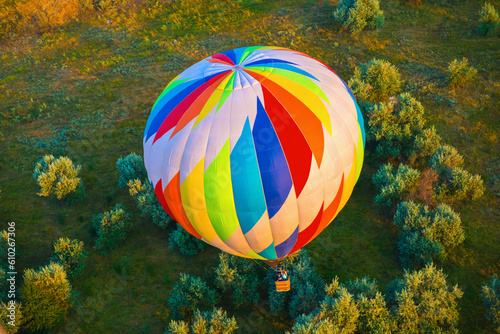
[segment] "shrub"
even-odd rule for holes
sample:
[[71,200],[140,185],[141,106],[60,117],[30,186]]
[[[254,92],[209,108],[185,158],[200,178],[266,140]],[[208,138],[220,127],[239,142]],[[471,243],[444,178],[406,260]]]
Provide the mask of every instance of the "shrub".
[[58,200],[60,200],[72,192],[74,192],[80,183],[80,178],[77,176],[82,166],[74,166],[72,161],[66,157],[60,157],[56,159],[53,155],[45,155],[36,165],[33,175],[41,187],[41,192],[37,195],[44,196],[48,196],[51,194],[55,194]]
[[37,271],[30,269],[25,270],[23,277],[23,284],[20,290],[20,296],[23,302],[23,315],[24,321],[23,328],[32,331],[37,331],[47,329],[55,326],[66,314],[70,306],[70,297],[71,287],[67,279],[63,266],[57,263],[51,263]]
[[43,32],[63,25],[73,21],[77,18],[82,8],[82,0],[53,0],[49,1],[41,0],[29,0],[31,1],[26,1],[16,6],[16,11],[22,26],[35,28],[39,32]]
[[477,70],[475,68],[468,66],[468,59],[464,57],[460,62],[456,59],[449,63],[448,69],[447,82],[449,86],[453,88],[457,88],[469,85],[475,78],[477,74]]
[[460,168],[456,168],[452,170],[450,183],[450,187],[448,190],[452,195],[452,200],[457,201],[468,199],[476,200],[480,198],[484,194],[485,188],[484,183],[480,175],[472,175],[467,171]]
[[204,242],[197,238],[193,236],[183,228],[179,225],[177,225],[177,229],[171,232],[169,239],[169,249],[177,249],[183,255],[188,258],[195,256],[198,252],[204,250]]
[[493,324],[495,328],[497,333],[500,333],[500,281],[497,276],[493,275],[492,279],[489,285],[482,286],[482,297],[484,305],[487,309],[486,314],[486,318],[490,320]]
[[[20,304],[12,300],[7,303],[0,303],[0,329],[5,329],[6,333],[11,334],[17,333],[20,328],[23,324],[23,320],[22,308]],[[12,311],[14,311],[15,317],[13,320],[12,316]],[[4,334],[4,332],[1,333]]]
[[480,35],[491,35],[495,32],[498,27],[500,23],[500,19],[499,15],[493,6],[489,3],[485,2],[479,13],[480,18],[479,19],[479,24],[477,28],[477,33]]
[[407,158],[417,153],[415,146],[416,136],[422,133],[425,122],[423,117],[424,113],[423,106],[408,93],[403,93],[396,98],[394,103],[388,102],[384,102],[372,105],[368,110],[368,115],[369,119],[368,124],[368,139],[377,142],[376,152],[377,156],[384,158],[391,157],[398,157]]
[[350,333],[392,333],[395,329],[395,320],[388,310],[384,299],[381,293],[377,291],[375,281],[371,281],[367,278],[350,281],[344,285],[340,285],[336,277],[331,283],[325,287],[327,295],[319,307],[308,315],[302,315],[297,318],[292,330],[291,334]]
[[394,307],[394,311],[399,329],[398,333],[458,333],[457,327],[459,315],[457,304],[457,299],[462,297],[462,292],[457,286],[449,287],[446,281],[446,276],[442,271],[437,269],[434,265],[430,264],[418,271],[410,272],[405,271],[404,277],[395,285],[396,289],[394,291],[396,305]]
[[414,141],[414,154],[412,158],[413,161],[419,157],[424,158],[430,157],[435,154],[437,150],[441,145],[441,137],[437,134],[434,125],[429,128],[425,129],[420,132],[422,133],[417,134]]
[[436,198],[446,202],[451,202],[460,201],[468,199],[476,200],[484,194],[485,188],[484,183],[480,175],[473,175],[461,168],[463,163],[463,159],[456,149],[448,145],[440,146],[431,158],[429,163],[431,167],[439,173],[439,179],[435,187]]
[[378,0],[342,0],[334,13],[335,20],[354,35],[360,32],[366,27],[371,30],[378,29],[382,27],[385,21],[385,18],[382,10],[380,10],[380,5]]
[[239,307],[244,304],[252,305],[257,303],[259,299],[258,288],[262,277],[259,277],[257,269],[258,269],[253,261],[247,259],[221,252],[219,255],[219,264],[216,270],[215,284],[226,294],[231,296],[236,307]]
[[373,177],[373,182],[379,190],[379,192],[375,198],[375,202],[381,206],[390,207],[400,201],[412,192],[420,177],[420,172],[405,165],[400,164],[397,171],[393,171],[393,165],[389,163],[380,167],[378,171]]
[[431,168],[426,168],[421,174],[421,176],[416,185],[415,190],[409,197],[411,199],[417,199],[424,204],[433,206],[435,203],[435,187],[438,180],[439,176],[436,171]]
[[95,248],[100,250],[105,254],[109,250],[116,248],[121,241],[125,239],[126,232],[131,226],[130,221],[130,214],[125,211],[120,204],[117,204],[113,209],[102,214],[96,215],[93,220],[97,233],[97,238]]
[[368,276],[361,279],[356,278],[354,281],[349,281],[343,285],[351,295],[352,294],[357,304],[357,307],[359,311],[359,316],[357,324],[357,331],[361,333],[390,333],[395,330],[395,320],[387,308],[386,303],[382,295],[379,291],[375,280],[370,280]]
[[[354,296],[344,287],[339,287],[333,294],[329,294],[334,290],[330,287],[326,287],[330,292],[320,306],[320,313],[324,318],[330,319],[336,329],[336,333],[354,333],[357,327],[357,323],[360,315]],[[332,283],[336,285],[336,282]]]
[[120,173],[119,179],[118,186],[123,187],[127,185],[130,180],[136,180],[134,179],[143,180],[146,176],[146,171],[144,165],[143,158],[133,152],[125,157],[121,157],[121,158],[117,160],[117,168]]
[[149,182],[142,184],[141,180],[136,179],[134,180],[130,180],[127,184],[129,188],[129,192],[136,202],[141,212],[142,216],[150,215],[153,221],[153,223],[161,228],[166,228],[171,220],[169,216],[165,211],[159,202],[157,198],[153,188]]
[[439,147],[431,158],[429,163],[431,167],[443,177],[447,177],[450,178],[452,170],[458,167],[461,167],[463,163],[463,158],[458,152],[455,148],[449,145],[445,145]]
[[181,274],[179,280],[172,289],[172,294],[168,301],[168,303],[171,313],[172,320],[190,320],[196,311],[207,311],[213,309],[218,299],[215,291],[208,287],[205,282],[199,278],[186,274]]
[[309,313],[317,307],[324,295],[323,286],[323,278],[315,272],[307,252],[301,251],[293,257],[287,257],[287,266],[290,273],[291,287],[290,291],[286,294],[282,292],[277,292],[274,282],[274,271],[270,271],[268,275],[268,281],[272,283],[269,288],[269,293],[270,309],[273,314],[278,314],[282,312],[288,312],[293,318],[303,313]]
[[[215,308],[211,311],[201,312],[198,309],[195,314],[193,322],[190,327],[187,322],[182,320],[178,321],[172,320],[165,334],[186,334],[193,333],[200,334],[205,333],[230,334],[234,332],[238,329],[237,323],[234,317],[229,318],[226,312],[220,308]],[[191,332],[189,329],[191,326]]]
[[457,333],[458,312],[456,299],[461,298],[463,292],[457,287],[448,287],[445,275],[431,264],[419,271],[410,272],[406,271],[403,278],[397,278],[388,285],[384,297],[377,289],[376,283],[368,278],[358,279],[340,285],[336,277],[325,289],[327,295],[319,307],[309,314],[298,316],[292,330],[286,334],[321,334],[325,333],[340,334],[369,333],[387,334],[396,333]]
[[84,243],[75,239],[71,240],[67,238],[59,238],[54,245],[54,253],[51,259],[53,262],[57,262],[61,264],[64,268],[67,274],[68,278],[75,277],[82,274],[83,270],[86,265],[87,253],[84,249]]
[[399,203],[394,218],[394,224],[400,227],[400,238],[398,242],[398,248],[400,252],[400,260],[403,266],[407,268],[422,264],[429,264],[436,260],[440,260],[446,257],[451,250],[464,241],[464,233],[461,224],[460,216],[451,209],[448,205],[440,204],[435,210],[431,210],[426,206],[411,201]]
[[401,90],[402,82],[399,70],[387,60],[373,59],[370,62],[361,64],[361,66],[356,68],[354,75],[349,81],[348,84],[356,97],[361,102],[367,102],[371,103],[376,102],[382,102],[387,101],[389,97],[397,95]]

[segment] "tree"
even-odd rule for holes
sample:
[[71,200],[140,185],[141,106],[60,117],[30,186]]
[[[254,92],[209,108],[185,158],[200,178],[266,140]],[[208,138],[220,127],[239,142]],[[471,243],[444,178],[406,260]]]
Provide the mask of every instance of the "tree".
[[482,297],[484,305],[487,309],[486,314],[486,318],[490,320],[493,324],[495,328],[497,333],[500,333],[500,281],[496,275],[493,275],[489,285],[482,286]]
[[122,157],[117,160],[117,168],[120,173],[119,179],[118,186],[123,187],[127,185],[130,180],[136,180],[134,179],[143,180],[146,176],[146,171],[144,165],[143,158],[133,152],[125,157]]
[[443,145],[438,148],[430,160],[429,165],[444,178],[448,177],[449,178],[451,177],[451,173],[453,169],[463,166],[463,158],[453,146],[447,145]]
[[141,212],[142,216],[150,215],[152,218],[154,224],[162,228],[166,228],[168,224],[172,219],[168,215],[158,201],[153,188],[149,182],[145,182],[144,185],[138,178],[133,180],[129,180],[127,184],[129,188],[129,192],[136,202]]
[[421,131],[421,133],[417,134],[414,141],[414,155],[411,160],[416,160],[418,157],[425,158],[432,156],[441,145],[442,138],[438,135],[436,131],[434,126],[429,127],[431,128],[427,128]]
[[51,262],[50,264],[43,267],[36,271],[32,269],[26,269],[23,276],[23,284],[20,290],[20,296],[23,303],[23,313],[24,323],[23,327],[30,331],[36,331],[51,328],[64,318],[70,306],[70,297],[71,287],[69,281],[67,280],[66,273],[62,265]]
[[394,219],[394,224],[400,227],[400,238],[398,242],[398,248],[400,252],[400,260],[404,268],[412,267],[416,265],[432,263],[434,261],[444,259],[450,251],[464,241],[465,238],[461,222],[460,216],[455,212],[447,204],[440,204],[435,210],[431,210],[426,206],[410,201],[405,202],[401,202],[397,207]]
[[171,232],[169,239],[169,249],[177,249],[183,255],[188,258],[195,256],[198,252],[203,250],[205,243],[201,240],[193,236],[183,228],[179,225],[177,225],[177,229]]
[[456,326],[458,321],[457,298],[461,298],[463,292],[456,286],[451,288],[447,286],[446,277],[441,270],[437,270],[432,264],[419,271],[409,272],[405,271],[404,278],[398,278],[389,284],[384,295],[379,292],[375,280],[371,280],[367,277],[341,284],[336,277],[331,283],[325,287],[326,295],[320,306],[310,313],[297,317],[291,332],[287,334],[353,334],[430,333],[456,333]]
[[171,296],[168,301],[168,303],[171,313],[172,320],[190,320],[197,310],[206,311],[213,309],[218,299],[215,291],[208,287],[205,282],[199,278],[186,274],[181,273],[179,281],[173,286]]
[[475,78],[477,74],[477,70],[474,68],[468,65],[468,59],[464,57],[460,62],[456,59],[449,63],[447,76],[446,80],[448,85],[452,88],[457,88],[469,85]]
[[268,276],[268,281],[273,283],[269,288],[269,296],[271,313],[278,314],[286,310],[293,317],[310,312],[318,306],[324,295],[323,285],[324,286],[323,278],[315,272],[307,252],[303,250],[287,258],[287,267],[290,273],[291,287],[290,291],[286,293],[281,292],[277,292],[274,284],[274,271],[269,271]]
[[424,109],[420,102],[419,102],[408,93],[402,93],[392,102],[384,102],[373,104],[368,109],[368,139],[377,142],[376,152],[377,156],[384,158],[391,157],[402,157],[406,159],[413,155],[417,154],[416,147],[416,140],[417,136],[422,134],[425,123],[424,116]]
[[493,6],[489,3],[485,2],[479,13],[480,18],[479,20],[479,24],[477,28],[477,33],[480,35],[492,35],[497,29],[500,24],[500,18],[498,13]]
[[445,145],[438,148],[434,155],[430,158],[430,167],[437,171],[440,177],[435,187],[436,197],[441,200],[448,202],[461,201],[461,200],[470,199],[474,200],[479,198],[484,194],[485,188],[484,183],[480,175],[473,175],[461,168],[463,163],[463,159],[456,149],[449,145]]
[[446,276],[442,270],[438,270],[433,264],[429,264],[424,268],[418,271],[411,272],[405,271],[404,277],[394,286],[398,287],[392,291],[394,295],[392,298],[395,302],[393,306],[393,311],[397,319],[398,328],[400,333],[458,333],[457,327],[459,316],[457,299],[461,298],[463,293],[457,286],[449,287],[446,281]]
[[22,308],[20,304],[15,302],[14,300],[11,300],[7,303],[0,303],[0,329],[5,329],[7,333],[12,334],[17,333],[20,328],[23,324],[23,320]]
[[340,285],[337,277],[331,283],[325,287],[326,295],[320,306],[308,315],[302,315],[297,318],[290,334],[319,334],[324,333],[341,334],[348,334],[355,333],[358,325],[358,320],[360,316],[360,312],[354,296],[348,291],[346,287]]
[[450,193],[453,201],[459,201],[469,199],[475,200],[480,198],[484,194],[485,188],[484,183],[480,175],[472,175],[467,171],[461,168],[456,168],[452,170],[450,181],[446,190],[446,186],[444,187],[445,191]]
[[379,0],[342,0],[334,13],[335,20],[354,35],[360,32],[366,27],[371,30],[378,29],[382,27],[385,21],[385,18],[383,12],[380,8]]
[[415,192],[410,195],[409,199],[417,200],[422,203],[431,206],[435,206],[436,199],[435,192],[436,184],[439,178],[439,176],[437,172],[431,168],[425,168],[421,173],[420,177],[415,188]]
[[361,66],[356,68],[353,76],[348,82],[349,87],[351,88],[356,98],[362,105],[367,102],[371,103],[378,102],[386,102],[389,98],[389,97],[397,95],[401,90],[402,82],[400,74],[397,68],[389,62],[385,60],[373,59],[370,62],[361,64]]
[[59,262],[64,268],[67,274],[68,278],[76,277],[81,274],[86,265],[87,253],[84,249],[84,243],[76,239],[71,240],[67,238],[59,238],[54,245],[54,253],[51,259],[54,262]]
[[121,241],[125,239],[126,231],[131,227],[130,218],[130,214],[126,212],[120,204],[116,204],[116,206],[111,210],[104,213],[94,216],[93,220],[97,233],[97,238],[95,248],[100,250],[105,254],[109,250],[116,248]]
[[307,315],[303,314],[296,319],[293,327],[291,332],[285,332],[288,334],[319,334],[330,333],[334,334],[339,333],[343,333],[347,334],[351,332],[340,332],[338,328],[334,325],[331,319],[324,317],[321,313],[315,312]]
[[216,270],[215,284],[219,288],[227,295],[231,296],[236,307],[239,307],[244,304],[248,304],[251,305],[257,303],[259,298],[258,289],[261,278],[258,274],[257,267],[253,261],[223,252],[219,253],[219,264]]
[[400,201],[412,191],[419,180],[420,172],[405,165],[400,164],[397,171],[393,171],[393,165],[389,163],[380,167],[377,173],[373,176],[372,180],[375,185],[379,189],[379,193],[375,196],[375,202],[381,206],[391,207],[391,206]]
[[362,333],[381,333],[388,334],[395,331],[395,320],[388,310],[386,303],[382,295],[379,291],[375,280],[371,280],[366,276],[361,279],[356,278],[355,280],[349,281],[343,285],[349,293],[353,295],[359,311],[359,316],[357,324],[357,332]]
[[75,166],[71,160],[67,157],[60,157],[56,159],[53,155],[45,155],[36,165],[33,175],[41,187],[41,192],[37,195],[44,196],[48,196],[51,194],[55,194],[58,200],[60,200],[76,190],[81,180],[78,176],[81,166]]
[[166,334],[206,334],[210,333],[217,334],[230,334],[234,332],[238,329],[237,323],[234,317],[229,318],[226,312],[220,308],[215,308],[211,311],[201,312],[196,310],[193,323],[189,326],[188,322],[181,320],[179,321],[171,320],[169,327],[165,333]]

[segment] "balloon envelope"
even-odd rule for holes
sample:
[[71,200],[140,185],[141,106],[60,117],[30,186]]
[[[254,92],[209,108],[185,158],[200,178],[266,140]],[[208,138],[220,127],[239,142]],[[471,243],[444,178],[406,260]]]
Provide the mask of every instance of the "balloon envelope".
[[365,137],[362,117],[350,88],[326,65],[302,53],[282,48],[257,46],[234,49],[211,56],[193,65],[172,80],[155,102],[144,132],[144,159],[149,179],[161,204],[171,217],[192,235],[230,254],[264,260],[280,259],[298,250],[317,236],[332,220],[346,203],[359,176],[362,167]]

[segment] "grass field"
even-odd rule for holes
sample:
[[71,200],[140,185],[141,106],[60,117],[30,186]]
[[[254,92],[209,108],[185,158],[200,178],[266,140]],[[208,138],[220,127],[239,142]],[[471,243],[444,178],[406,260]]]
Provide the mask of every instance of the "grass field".
[[[473,173],[481,174],[488,188],[484,196],[471,204],[454,206],[460,212],[466,235],[465,243],[442,264],[450,284],[457,284],[465,293],[459,302],[461,333],[492,333],[493,329],[484,317],[485,311],[479,293],[492,274],[500,275],[500,157],[500,35],[481,37],[475,34],[479,9],[484,1],[433,0],[414,7],[403,0],[380,1],[387,20],[380,31],[365,31],[355,36],[339,30],[331,15],[338,1],[262,0],[103,1],[91,8],[92,1],[82,1],[77,9],[67,8],[67,16],[52,22],[55,26],[33,16],[38,2],[23,7],[17,23],[10,19],[15,11],[15,1],[0,0],[0,34],[0,229],[6,228],[8,221],[16,221],[18,251],[17,272],[47,264],[55,241],[62,236],[82,240],[89,255],[89,263],[83,275],[71,282],[77,294],[75,304],[64,323],[49,333],[163,333],[168,324],[167,300],[180,272],[197,275],[212,284],[219,251],[210,248],[189,261],[168,247],[168,234],[173,228],[162,230],[141,216],[126,189],[118,188],[117,159],[132,152],[142,154],[142,133],[153,103],[169,81],[187,67],[207,56],[236,47],[252,45],[273,45],[299,50],[328,64],[347,82],[356,66],[373,58],[386,59],[399,68],[405,82],[403,91],[410,91],[425,106],[427,123],[433,124],[446,142],[456,147],[465,159],[465,167]],[[343,281],[366,275],[376,279],[382,288],[392,279],[403,274],[396,249],[397,232],[390,218],[378,209],[373,202],[376,192],[370,178],[382,163],[368,150],[365,165],[351,199],[329,228],[307,246],[317,270],[328,281],[337,276]],[[82,201],[71,204],[37,196],[38,186],[32,176],[35,162],[44,154],[66,155],[82,167],[81,174],[86,195]],[[93,216],[111,208],[121,202],[133,215],[133,227],[122,245],[105,256],[94,250],[95,238],[91,229]],[[237,318],[241,333],[284,333],[294,322],[269,315],[269,308],[264,298],[259,304],[248,308],[226,310]],[[471,86],[453,90],[444,84],[448,63],[464,56],[478,71],[478,78]],[[262,296],[267,290],[267,282],[262,282]],[[491,1],[498,11],[500,1]]]

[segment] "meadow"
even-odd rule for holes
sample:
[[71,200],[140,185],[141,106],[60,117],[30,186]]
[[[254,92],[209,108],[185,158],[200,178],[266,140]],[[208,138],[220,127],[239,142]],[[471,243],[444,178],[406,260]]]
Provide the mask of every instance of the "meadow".
[[[438,266],[444,269],[449,284],[459,286],[465,294],[459,301],[460,315],[459,327],[461,333],[492,333],[494,329],[486,319],[480,293],[493,274],[500,276],[500,143],[500,34],[479,37],[475,31],[482,1],[430,0],[416,4],[403,0],[381,1],[386,21],[381,29],[352,35],[340,28],[332,16],[338,1],[276,0],[139,0],[67,1],[63,11],[42,7],[43,1],[0,0],[0,230],[6,229],[9,221],[16,221],[18,285],[23,270],[47,264],[55,241],[61,237],[75,238],[83,241],[89,254],[89,262],[83,274],[71,282],[74,290],[74,304],[64,322],[47,332],[52,333],[163,333],[168,325],[169,313],[167,301],[180,273],[193,274],[212,284],[219,251],[208,247],[194,258],[188,259],[168,247],[168,235],[176,226],[161,229],[141,215],[127,189],[118,187],[117,159],[133,152],[142,155],[143,130],[154,102],[169,81],[187,67],[206,57],[224,50],[251,45],[273,45],[301,51],[329,65],[347,82],[357,66],[374,58],[387,60],[398,68],[404,81],[403,90],[411,93],[424,105],[427,123],[434,125],[444,141],[456,147],[464,159],[466,170],[482,176],[487,189],[483,197],[475,202],[453,206],[460,213],[466,241]],[[317,272],[329,283],[337,275],[341,281],[368,276],[375,279],[381,287],[404,272],[399,262],[396,243],[399,236],[391,218],[374,204],[376,189],[370,179],[382,163],[368,145],[361,176],[347,205],[325,231],[307,246]],[[61,202],[53,197],[38,197],[39,187],[32,175],[35,164],[44,154],[65,155],[82,166],[81,174],[86,196],[73,202]],[[133,216],[133,226],[120,246],[106,255],[94,250],[95,236],[92,230],[92,217],[113,207],[121,202]],[[266,299],[268,282],[261,283],[261,302],[241,309],[225,308],[238,321],[239,333],[283,333],[293,325],[293,319],[270,315]],[[445,84],[448,63],[465,57],[478,72],[476,80],[467,87],[453,89]],[[500,1],[489,1],[499,10]]]

